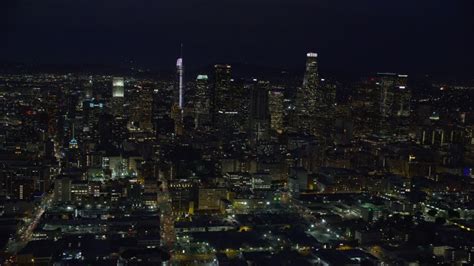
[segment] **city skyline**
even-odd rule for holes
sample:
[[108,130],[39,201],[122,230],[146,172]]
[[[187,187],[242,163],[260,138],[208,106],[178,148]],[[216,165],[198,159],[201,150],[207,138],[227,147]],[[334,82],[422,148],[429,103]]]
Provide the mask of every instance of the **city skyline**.
[[320,75],[320,53],[310,50],[305,53],[300,63],[306,69],[303,76],[284,76],[272,81],[255,77],[235,78],[234,65],[216,63],[210,71],[183,80],[183,56],[178,58],[173,78],[139,74],[141,72],[98,74],[71,71],[66,74],[13,72],[0,74],[0,214],[3,222],[0,228],[0,261],[6,265],[42,265],[54,263],[87,263],[92,265],[148,263],[214,265],[251,262],[262,266],[278,264],[284,258],[285,265],[379,265],[383,263],[418,263],[424,265],[471,262],[474,249],[472,238],[474,175],[474,83],[428,80],[424,83],[410,82],[410,76],[403,73],[380,73],[345,83]]
[[[149,2],[135,2],[123,0],[100,4],[90,1],[73,1],[66,3],[50,0],[41,3],[29,1],[1,3],[7,12],[1,32],[7,41],[1,43],[0,62],[67,65],[84,64],[120,65],[133,61],[140,66],[158,69],[169,69],[179,52],[179,43],[186,43],[187,68],[192,70],[216,63],[244,63],[293,69],[299,69],[299,56],[312,49],[322,54],[323,71],[350,73],[369,72],[404,72],[418,74],[470,75],[474,72],[473,57],[474,38],[471,33],[474,22],[469,13],[473,5],[471,1],[419,1],[415,3],[405,0],[394,3],[374,3],[368,0],[356,2],[345,0],[341,2],[300,0],[288,2],[282,0],[254,2],[245,1],[222,3],[213,0],[199,1],[182,0],[167,3]],[[244,19],[238,15],[244,11],[248,17]],[[186,9],[190,4],[194,9]],[[183,18],[177,20],[173,16]]]
[[0,1],[0,113],[0,265],[13,266],[73,265],[162,266],[194,265],[199,266],[243,265],[262,266],[383,266],[387,265],[442,266],[474,265],[474,27],[474,1],[412,0],[385,1],[367,0],[60,0]]

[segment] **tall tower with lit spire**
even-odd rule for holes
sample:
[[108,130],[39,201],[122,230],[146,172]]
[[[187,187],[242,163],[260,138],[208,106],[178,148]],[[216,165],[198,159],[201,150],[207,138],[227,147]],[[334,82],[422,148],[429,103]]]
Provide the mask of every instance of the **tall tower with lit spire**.
[[181,43],[181,51],[180,56],[177,60],[176,66],[177,70],[178,79],[179,95],[179,100],[178,104],[180,109],[182,110],[183,109],[184,99],[183,91],[184,87],[184,71],[183,52],[183,46]]
[[184,73],[183,50],[183,46],[181,43],[181,54],[176,63],[177,73],[178,83],[177,81],[178,93],[178,99],[177,103],[173,104],[171,112],[172,117],[175,122],[175,135],[182,135],[183,131],[183,125],[184,91]]

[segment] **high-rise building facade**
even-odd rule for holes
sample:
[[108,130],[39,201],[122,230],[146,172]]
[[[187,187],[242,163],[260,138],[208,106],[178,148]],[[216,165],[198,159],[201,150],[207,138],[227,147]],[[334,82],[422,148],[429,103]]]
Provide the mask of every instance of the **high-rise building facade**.
[[152,89],[152,84],[147,82],[143,82],[132,87],[130,91],[129,108],[128,107],[129,115],[129,124],[128,126],[131,131],[138,131],[142,132],[145,131],[150,132],[153,130],[152,117],[153,98]]
[[316,90],[319,84],[318,64],[317,61],[318,54],[310,52],[311,53],[307,53],[307,57],[305,73],[303,83],[303,88],[305,89],[312,90]]
[[[105,103],[103,101],[96,99],[91,99],[93,100],[84,101],[83,105],[83,109],[84,123],[82,131],[87,137],[91,141],[99,141],[100,137],[99,130],[99,123],[100,117],[106,113]],[[118,106],[123,108],[123,104]],[[118,102],[112,102],[113,104]],[[113,111],[118,109],[112,109]],[[117,98],[120,99],[124,98]]]
[[319,79],[317,57],[318,57],[317,53],[313,53],[309,52],[311,53],[307,53],[306,67],[303,81],[302,90],[303,103],[302,106],[304,110],[311,115],[315,110],[318,106],[318,104],[321,100],[319,88]]
[[207,75],[198,75],[196,81],[196,85],[195,104],[194,108],[195,116],[195,127],[197,128],[210,121],[210,110],[211,106],[210,99],[209,80]]
[[117,98],[123,98],[124,96],[124,88],[125,84],[124,79],[123,77],[114,77],[113,80],[113,86],[112,97]]
[[272,129],[279,133],[282,133],[284,128],[284,94],[282,90],[278,89],[271,89],[268,93],[269,101],[270,123]]
[[304,131],[308,133],[313,133],[314,123],[315,118],[314,116],[317,111],[318,104],[321,100],[319,86],[319,79],[317,57],[318,57],[317,53],[309,52],[311,53],[307,53],[306,68],[303,81],[302,87],[297,90],[296,103],[296,119],[295,121],[297,129]]
[[93,82],[92,75],[85,80],[84,81],[84,97],[85,99],[89,99],[93,98]]
[[250,130],[257,139],[261,139],[265,137],[268,133],[270,126],[269,98],[268,88],[269,84],[268,82],[260,81],[251,89],[250,105],[249,112],[250,110],[249,120],[249,124]]
[[226,110],[228,98],[230,93],[231,88],[232,72],[232,67],[229,65],[217,64],[219,65],[215,65],[215,77],[214,100],[214,104],[215,112],[224,112],[230,110]]
[[379,90],[380,94],[380,101],[379,108],[381,116],[385,118],[394,117],[408,117],[410,114],[410,102],[411,94],[408,88],[407,81],[409,76],[393,73],[377,73],[377,83]]
[[111,112],[114,117],[120,117],[124,116],[124,107],[125,85],[124,78],[122,77],[114,77],[112,83],[112,87]]
[[228,132],[245,130],[246,126],[246,122],[248,119],[245,106],[249,106],[247,101],[249,94],[245,87],[245,84],[241,82],[235,82],[232,78],[232,67],[229,65],[215,65],[214,101],[213,108],[213,123],[215,127]]

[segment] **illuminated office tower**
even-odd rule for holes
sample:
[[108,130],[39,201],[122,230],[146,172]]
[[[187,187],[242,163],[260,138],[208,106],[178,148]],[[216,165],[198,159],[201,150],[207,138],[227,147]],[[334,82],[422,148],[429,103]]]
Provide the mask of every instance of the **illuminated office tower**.
[[103,101],[96,99],[91,99],[93,100],[84,101],[83,109],[84,123],[83,131],[88,137],[91,140],[99,142],[100,137],[99,130],[99,122],[100,118],[105,112],[105,105]]
[[409,88],[407,83],[408,77],[407,75],[398,75],[397,80],[397,82],[395,88],[394,110],[394,114],[398,117],[408,117],[410,116],[410,112],[411,92]]
[[284,107],[284,94],[282,90],[277,89],[273,89],[268,92],[269,101],[270,123],[272,129],[279,133],[283,132]]
[[317,61],[317,53],[310,53],[312,52],[308,53],[307,54],[306,68],[303,83],[303,88],[311,91],[315,91],[317,88],[319,84],[318,66]]
[[306,105],[305,107],[307,112],[313,113],[318,106],[318,102],[321,101],[320,93],[319,88],[319,80],[317,58],[317,53],[307,53],[306,69],[304,74],[303,87],[302,85],[304,97],[306,98]]
[[111,112],[114,117],[122,117],[124,114],[124,98],[125,86],[124,78],[122,77],[115,77],[113,78],[112,91],[112,100]]
[[379,134],[393,136],[391,135],[403,136],[407,137],[409,133],[409,122],[407,118],[410,116],[410,92],[407,83],[408,75],[401,75],[393,73],[378,73],[376,81],[376,91],[379,95],[378,102],[373,104],[379,107],[376,116],[375,130]]
[[209,90],[208,75],[198,75],[196,82],[196,87],[195,104],[194,109],[195,107],[195,124],[196,128],[209,121],[210,117],[210,95]]
[[213,118],[212,119],[213,124],[216,128],[227,132],[244,131],[248,128],[248,116],[245,115],[245,106],[248,106],[248,98],[249,94],[243,83],[236,84],[232,78],[232,67],[229,65],[215,65],[215,79],[213,95],[214,103],[212,109]]
[[319,89],[320,93],[318,94],[320,99],[319,98],[318,105],[319,109],[323,109],[324,112],[332,112],[336,103],[336,94],[337,86],[336,84],[323,79],[322,78],[319,84]]
[[379,107],[380,114],[383,118],[398,117],[408,117],[410,114],[410,92],[408,88],[407,83],[408,75],[401,75],[393,73],[377,73],[377,83],[379,90],[380,94],[379,103]]
[[149,132],[153,131],[153,122],[152,124],[153,115],[152,111],[153,107],[153,91],[152,84],[145,84],[147,85],[143,85],[143,89],[140,95],[141,95],[141,109],[140,107],[141,113],[140,120],[141,129],[145,131]]
[[122,77],[114,77],[113,80],[113,89],[112,96],[118,98],[123,98],[124,96],[124,78]]
[[53,91],[48,92],[46,98],[47,96],[46,106],[48,121],[48,134],[50,137],[54,137],[58,132],[58,124],[60,112],[58,107],[60,102],[60,91],[55,91],[51,90]]
[[306,69],[305,72],[302,87],[297,90],[296,103],[296,118],[294,122],[296,123],[296,127],[297,129],[305,131],[309,133],[313,133],[314,120],[317,107],[318,107],[318,101],[321,101],[320,97],[318,97],[319,89],[319,80],[317,58],[317,53],[307,53]]
[[390,117],[392,109],[394,98],[394,92],[395,84],[397,76],[395,73],[378,73],[378,84],[380,96],[380,100],[379,109],[381,117],[386,118]]
[[336,107],[336,84],[323,79],[321,79],[319,85],[318,102],[314,116],[315,116],[315,127],[313,131],[316,135],[330,137],[331,131],[334,130],[334,124],[337,112]]
[[267,134],[270,127],[269,99],[269,95],[268,90],[269,83],[267,82],[260,81],[251,89],[250,106],[250,117],[249,115],[250,132],[255,136],[257,140],[264,138]]
[[230,98],[232,67],[229,65],[223,65],[219,64],[215,66],[215,74],[214,105],[214,109],[217,113],[221,112],[230,111],[225,109],[229,103]]
[[130,102],[129,109],[129,130],[142,132],[144,131],[149,132],[153,131],[152,118],[153,96],[152,93],[152,84],[147,82],[142,82],[131,87],[129,101]]
[[88,100],[93,98],[93,80],[91,75],[87,80],[84,81],[84,98]]

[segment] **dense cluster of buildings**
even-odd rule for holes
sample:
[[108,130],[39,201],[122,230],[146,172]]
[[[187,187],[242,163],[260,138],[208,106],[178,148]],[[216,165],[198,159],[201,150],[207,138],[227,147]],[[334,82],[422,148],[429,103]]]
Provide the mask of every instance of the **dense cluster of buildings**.
[[192,76],[185,72],[183,57],[178,59],[176,78],[160,78],[137,74],[107,75],[77,73],[61,74],[0,74],[0,228],[1,264],[42,265],[138,265],[142,264],[203,265],[457,265],[474,263],[474,84],[435,81],[415,82],[406,75],[382,72],[350,83],[322,78],[318,71],[318,53],[307,53],[305,75],[297,82],[279,77],[260,77],[237,78],[231,65],[217,63],[211,71]]

